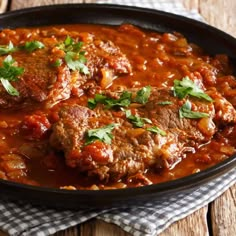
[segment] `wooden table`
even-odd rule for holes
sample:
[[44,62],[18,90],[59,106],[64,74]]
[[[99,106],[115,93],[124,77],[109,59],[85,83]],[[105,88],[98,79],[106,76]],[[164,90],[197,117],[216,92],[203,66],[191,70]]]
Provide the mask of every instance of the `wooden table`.
[[[213,202],[185,218],[175,223],[163,232],[160,236],[206,236],[210,235],[217,236],[236,236],[236,185],[234,185],[220,197]],[[236,19],[235,15],[236,11],[236,0],[181,0],[187,9],[197,9],[209,23],[235,36],[236,38]],[[122,230],[122,229],[115,225],[106,223],[100,220],[90,220],[90,221],[73,228],[54,234],[57,236],[74,236],[78,235],[83,236],[126,236],[130,235]],[[97,2],[94,0],[37,0],[38,1],[30,0],[14,0],[8,1],[0,1],[0,8],[4,11],[18,9],[32,6],[62,3]],[[0,236],[6,236],[6,234],[0,232]]]

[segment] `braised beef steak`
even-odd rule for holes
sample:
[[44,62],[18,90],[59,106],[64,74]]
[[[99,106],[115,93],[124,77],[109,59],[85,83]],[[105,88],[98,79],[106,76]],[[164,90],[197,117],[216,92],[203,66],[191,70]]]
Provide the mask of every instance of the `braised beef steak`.
[[[93,110],[78,105],[66,106],[61,109],[59,113],[59,120],[54,124],[51,139],[51,144],[54,148],[64,151],[67,165],[77,169],[82,172],[86,172],[90,175],[97,175],[102,180],[106,179],[117,180],[125,176],[132,176],[138,173],[143,173],[149,168],[159,169],[166,168],[171,168],[182,159],[187,152],[194,152],[196,147],[201,144],[209,142],[217,130],[217,126],[214,122],[215,114],[215,110],[214,103],[209,102],[198,99],[189,99],[196,110],[200,110],[208,114],[208,116],[200,119],[179,118],[179,110],[184,101],[173,96],[173,91],[169,90],[161,90],[153,88],[148,102],[143,105],[131,104],[128,109],[132,109],[132,113],[140,117],[144,117],[151,120],[152,124],[147,123],[142,127],[135,127],[127,118],[124,110],[116,109],[106,109],[103,105],[99,105]],[[118,124],[112,132],[113,137],[111,144],[104,143],[98,140],[90,144],[86,144],[86,135],[89,130],[103,127],[109,124]],[[154,133],[147,129],[153,126],[158,127],[165,132],[165,135]],[[170,105],[162,105],[162,101],[169,101]],[[233,115],[234,119],[229,122],[235,122],[236,113],[234,109]]]
[[[37,30],[26,30],[20,33],[20,37],[13,37],[18,34],[18,30],[3,30],[0,34],[0,44],[9,44],[11,41],[15,47],[19,47],[26,42],[31,42],[40,38],[45,47],[41,49],[30,52],[22,50],[17,50],[11,53],[18,67],[24,68],[24,72],[17,81],[11,83],[19,91],[19,96],[13,96],[9,95],[0,83],[0,108],[19,108],[20,104],[36,102],[43,102],[52,107],[57,102],[67,99],[72,95],[80,95],[91,88],[97,86],[102,88],[108,86],[112,81],[116,77],[123,74],[127,74],[131,72],[131,67],[130,63],[126,57],[115,44],[109,41],[104,41],[97,38],[92,34],[76,32],[60,31],[55,28],[53,31],[48,32]],[[88,73],[84,74],[78,71],[72,71],[65,62],[65,52],[59,47],[68,35],[76,42],[83,42],[82,49],[86,59],[85,63],[88,68]],[[61,64],[57,66],[54,65],[57,60],[61,60]],[[4,59],[2,56],[0,65]]]

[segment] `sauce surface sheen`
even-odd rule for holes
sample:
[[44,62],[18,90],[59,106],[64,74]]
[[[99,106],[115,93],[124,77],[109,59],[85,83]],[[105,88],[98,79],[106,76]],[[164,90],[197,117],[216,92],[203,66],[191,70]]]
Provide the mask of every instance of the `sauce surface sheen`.
[[[208,55],[198,46],[190,42],[180,33],[162,33],[146,31],[131,25],[111,26],[74,24],[76,25],[60,25],[36,28],[3,29],[0,33],[0,47],[6,47],[11,42],[17,50],[0,55],[0,67],[9,54],[15,60],[14,66],[25,68],[17,81],[10,81],[14,88],[20,92],[19,96],[9,95],[0,83],[0,178],[32,185],[71,189],[102,189],[135,187],[168,181],[192,174],[210,167],[228,158],[235,153],[236,141],[236,96],[236,82],[227,55]],[[183,81],[184,78],[210,97],[212,101],[193,96],[189,93],[183,98],[178,97],[174,90],[175,81]],[[87,104],[99,94],[117,102],[127,91],[131,97],[129,106],[117,105],[107,108],[104,102],[99,101],[92,110]],[[117,124],[108,135],[112,135],[111,143],[97,138],[86,145],[89,130],[103,128],[111,124]],[[191,104],[191,112],[208,114],[199,118],[180,117],[179,113],[188,100]],[[66,55],[76,51],[76,56],[72,60],[78,60],[81,54],[86,60],[81,59],[82,67],[74,71],[66,60]],[[25,42],[42,42],[44,47],[30,51],[24,50]],[[138,91],[145,89],[151,88],[147,100],[142,103],[137,101]],[[75,49],[74,44],[83,42],[80,50]],[[74,40],[70,45],[66,46],[66,38]],[[142,119],[141,124],[134,123],[137,117]],[[88,69],[89,73],[84,72],[84,65]],[[159,131],[150,131],[155,126]]]

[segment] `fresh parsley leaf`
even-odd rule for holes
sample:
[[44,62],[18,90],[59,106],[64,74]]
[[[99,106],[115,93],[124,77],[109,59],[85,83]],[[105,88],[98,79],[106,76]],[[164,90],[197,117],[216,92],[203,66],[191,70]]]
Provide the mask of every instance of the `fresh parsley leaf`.
[[65,47],[67,47],[73,45],[74,41],[73,40],[70,36],[67,36],[64,42]]
[[149,131],[153,133],[160,134],[162,136],[166,136],[166,132],[165,131],[161,129],[156,126],[152,126],[152,127],[147,128],[147,131]]
[[10,95],[14,96],[18,96],[19,94],[19,93],[10,83],[10,81],[16,81],[20,78],[17,77],[22,74],[24,71],[24,69],[20,67],[13,66],[14,62],[15,62],[11,55],[9,55],[4,59],[3,64],[3,65],[4,66],[0,67],[0,80],[3,86]]
[[1,78],[0,79],[0,80],[3,86],[8,93],[9,94],[13,96],[19,96],[19,92],[14,88],[8,80]]
[[71,52],[67,52],[65,56],[65,60],[67,64],[67,65],[70,69],[74,71],[78,71],[84,74],[89,74],[88,67],[84,64],[87,61],[83,54],[80,54],[70,51]]
[[89,72],[88,67],[84,64],[88,61],[87,60],[85,56],[85,51],[81,51],[83,44],[83,42],[81,42],[75,43],[73,39],[69,36],[67,36],[63,43],[58,46],[58,47],[66,53],[65,56],[65,60],[69,68],[74,71],[78,71],[86,75],[90,73]]
[[22,74],[24,70],[23,68],[14,66],[13,67],[13,63],[16,61],[11,57],[13,56],[9,55],[4,59],[3,63],[3,67],[0,67],[0,78],[6,79],[10,81],[16,81],[18,80],[18,76]]
[[[93,99],[88,99],[88,107],[91,109],[95,109],[97,105],[97,103],[95,99],[96,98],[91,98]],[[97,93],[97,95],[98,95],[98,94]],[[96,96],[96,95],[95,94],[95,96]]]
[[98,104],[104,104],[106,109],[110,109],[116,107],[127,107],[130,105],[131,101],[132,93],[125,91],[124,91],[118,99],[111,98],[101,94],[96,94],[94,98],[95,99],[89,99],[88,102],[88,106],[90,109],[94,109],[97,105]]
[[148,100],[150,96],[151,92],[151,86],[146,86],[144,87],[138,91],[134,100],[134,102],[141,103],[139,104],[143,104],[147,103]]
[[130,92],[124,91],[121,95],[119,99],[115,99],[111,98],[107,100],[106,101],[105,107],[108,109],[110,109],[114,107],[128,107],[130,105],[131,101],[132,94]]
[[90,109],[94,109],[97,105],[98,103],[103,104],[104,104],[106,109],[110,109],[114,107],[127,107],[132,103],[130,102],[135,102],[139,103],[144,104],[148,101],[150,94],[151,90],[151,86],[146,86],[141,89],[136,93],[136,97],[132,100],[132,93],[127,91],[124,91],[118,99],[111,98],[101,94],[96,94],[94,98],[88,100],[88,106]]
[[188,76],[185,76],[181,81],[179,80],[174,80],[174,88],[173,86],[174,96],[175,96],[181,99],[185,98],[188,95],[199,98],[200,99],[204,99],[210,102],[214,101],[213,100],[210,96],[205,93],[204,92],[198,85],[191,80],[190,80]]
[[29,52],[32,52],[36,50],[37,49],[41,49],[45,47],[45,46],[42,42],[38,41],[28,41],[30,42],[26,42],[25,45],[24,45],[20,48]]
[[59,48],[66,52],[72,51],[76,52],[80,52],[83,45],[83,42],[79,42],[75,43],[73,39],[74,38],[72,38],[68,35],[62,44],[59,45]]
[[114,128],[118,126],[118,124],[110,124],[108,125],[100,128],[88,130],[87,132],[85,145],[91,144],[92,143],[97,140],[98,140],[105,143],[110,144],[111,144],[112,139],[113,137],[112,133],[111,133]]
[[196,112],[191,110],[192,105],[190,101],[185,101],[187,102],[183,105],[182,106],[179,110],[179,117],[182,118],[199,119],[197,118],[209,117],[209,114],[201,112]]
[[143,118],[136,115],[132,115],[131,111],[130,110],[126,110],[125,113],[127,119],[136,127],[143,127],[145,123],[147,123],[151,124],[152,122],[151,120],[147,118]]
[[[88,107],[91,109],[95,109],[97,105],[97,103],[95,99],[96,98],[91,98],[93,99],[88,99]],[[97,95],[98,95],[98,94],[97,93]],[[96,96],[96,95],[95,94],[95,96]]]
[[156,103],[159,105],[164,105],[162,106],[166,105],[170,105],[174,104],[170,101],[163,101]]
[[57,67],[61,66],[62,62],[61,59],[57,59],[52,65],[53,67]]
[[88,102],[88,106],[90,109],[94,109],[97,105],[97,104],[101,103],[99,104],[106,104],[107,100],[112,99],[102,94],[96,94],[94,98],[93,99],[89,99]]
[[1,45],[0,48],[0,55],[3,55],[11,53],[16,51],[17,49],[17,47],[14,47],[13,43],[10,41],[8,45]]

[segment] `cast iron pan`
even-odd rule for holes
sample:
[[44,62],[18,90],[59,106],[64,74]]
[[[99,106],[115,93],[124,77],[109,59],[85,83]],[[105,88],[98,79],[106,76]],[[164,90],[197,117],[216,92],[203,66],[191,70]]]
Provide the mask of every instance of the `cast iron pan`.
[[[234,58],[236,54],[236,39],[217,29],[203,23],[183,17],[155,10],[132,7],[113,5],[79,4],[46,6],[20,10],[0,15],[0,28],[8,28],[60,24],[84,23],[97,24],[118,25],[124,23],[130,23],[139,26],[143,28],[161,32],[171,32],[176,31],[181,33],[186,36],[189,41],[197,44],[203,48],[210,54],[217,54],[222,53],[227,54],[230,58]],[[72,191],[30,186],[6,181],[0,179],[0,197],[5,199],[16,200],[23,200],[35,204],[40,204],[51,207],[70,208],[105,207],[118,206],[135,203],[136,204],[156,198],[166,197],[169,195],[173,195],[178,192],[183,192],[190,191],[194,188],[223,174],[236,166],[236,154],[230,158],[215,166],[199,173],[173,181],[143,187],[115,190],[106,190],[92,191],[84,190]]]

